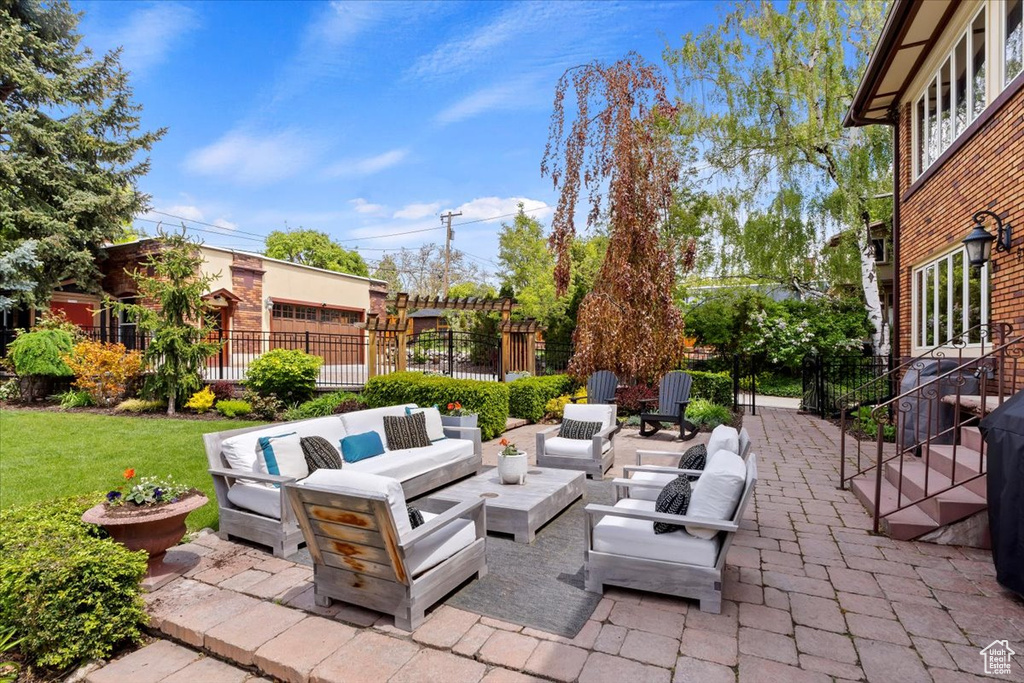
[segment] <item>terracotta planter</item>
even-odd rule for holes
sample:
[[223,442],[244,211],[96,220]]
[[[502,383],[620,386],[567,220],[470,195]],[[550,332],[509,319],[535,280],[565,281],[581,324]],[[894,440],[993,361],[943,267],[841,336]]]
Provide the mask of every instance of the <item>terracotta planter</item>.
[[144,550],[149,553],[151,565],[161,560],[165,552],[179,542],[186,533],[185,521],[189,513],[208,502],[208,498],[202,494],[195,494],[174,503],[157,507],[142,507],[133,509],[128,506],[108,508],[102,503],[86,511],[81,518],[85,522],[100,525],[109,533],[112,538],[132,550]]
[[523,451],[519,451],[517,455],[508,456],[504,455],[498,455],[498,472],[500,480],[503,484],[514,485],[524,485],[528,467],[528,458],[527,453]]
[[459,416],[443,415],[441,417],[443,426],[476,428],[477,424],[478,414],[472,414],[470,415]]

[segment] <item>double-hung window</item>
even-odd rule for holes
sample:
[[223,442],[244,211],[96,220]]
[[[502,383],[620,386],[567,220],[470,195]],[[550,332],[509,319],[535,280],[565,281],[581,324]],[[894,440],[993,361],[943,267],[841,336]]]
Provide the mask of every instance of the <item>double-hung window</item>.
[[988,324],[989,306],[989,272],[987,264],[980,269],[971,268],[966,262],[966,250],[962,247],[915,268],[912,277],[912,295],[913,317],[912,336],[914,347],[921,349],[936,347],[958,339],[970,346],[979,344],[984,340],[980,325]]

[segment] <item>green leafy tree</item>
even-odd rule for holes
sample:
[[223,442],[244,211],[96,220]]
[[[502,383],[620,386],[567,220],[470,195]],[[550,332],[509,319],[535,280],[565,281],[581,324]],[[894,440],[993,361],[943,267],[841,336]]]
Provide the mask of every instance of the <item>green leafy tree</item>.
[[393,296],[401,290],[401,281],[397,263],[391,255],[384,255],[379,262],[376,268],[372,274],[372,278],[382,280],[388,283],[388,290],[389,296]]
[[358,251],[346,249],[336,242],[326,233],[301,227],[297,229],[270,232],[265,241],[265,253],[269,257],[333,271],[366,277],[369,275],[368,267]]
[[202,372],[208,359],[219,351],[221,344],[209,341],[203,327],[212,328],[212,321],[207,319],[208,309],[202,295],[208,292],[217,276],[201,274],[203,258],[198,249],[199,243],[186,237],[183,233],[159,233],[158,250],[145,261],[146,268],[131,272],[142,302],[130,304],[109,299],[105,302],[116,312],[123,312],[144,332],[150,333],[150,342],[144,352],[144,360],[153,371],[147,379],[147,391],[167,401],[167,414],[175,414],[177,401],[186,398],[202,386]]
[[[873,327],[876,353],[888,353],[888,335],[883,317],[867,231],[873,209],[871,197],[891,191],[891,139],[883,126],[854,130],[843,129],[842,121],[882,20],[886,3],[861,0],[845,3],[791,0],[784,5],[750,0],[731,4],[720,20],[700,33],[684,35],[681,48],[666,51],[665,58],[674,74],[681,96],[676,130],[684,147],[698,146],[734,208],[752,217],[735,236],[750,257],[769,247],[782,262],[792,263],[803,257],[813,257],[826,232],[852,228],[859,236],[862,290]],[[778,235],[795,228],[798,238],[778,241]],[[799,196],[803,208],[796,209],[795,196]]]
[[[551,240],[556,259],[554,278],[557,294],[565,295],[571,283],[571,248],[576,231],[575,210],[583,190],[590,208],[586,222],[591,228],[607,215],[608,247],[593,289],[581,302],[574,339],[575,349],[568,371],[580,378],[600,369],[612,370],[622,377],[649,380],[678,365],[681,355],[683,325],[672,298],[676,280],[675,255],[661,242],[659,230],[666,223],[681,163],[662,122],[676,116],[666,97],[662,73],[635,54],[609,65],[596,62],[566,71],[557,84],[549,140],[542,163],[542,173],[550,175],[559,194]],[[566,111],[577,112],[567,129]]]
[[0,0],[0,253],[12,252],[32,242],[34,259],[17,262],[15,281],[31,281],[32,288],[17,287],[12,291],[20,304],[44,305],[59,282],[71,279],[86,290],[97,291],[100,275],[96,260],[103,245],[121,235],[125,224],[146,207],[149,197],[137,190],[137,182],[149,169],[149,159],[143,156],[165,131],[141,132],[139,106],[133,102],[127,74],[119,65],[119,50],[97,58],[80,46],[82,37],[77,31],[80,18],[64,0]]

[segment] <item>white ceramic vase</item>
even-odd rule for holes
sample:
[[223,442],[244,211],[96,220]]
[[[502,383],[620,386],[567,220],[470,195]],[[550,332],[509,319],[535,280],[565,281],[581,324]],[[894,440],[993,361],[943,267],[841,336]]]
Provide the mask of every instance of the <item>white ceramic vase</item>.
[[527,453],[523,451],[519,451],[517,455],[509,456],[499,455],[498,462],[498,471],[500,480],[503,484],[516,485],[524,485],[528,467],[528,458]]

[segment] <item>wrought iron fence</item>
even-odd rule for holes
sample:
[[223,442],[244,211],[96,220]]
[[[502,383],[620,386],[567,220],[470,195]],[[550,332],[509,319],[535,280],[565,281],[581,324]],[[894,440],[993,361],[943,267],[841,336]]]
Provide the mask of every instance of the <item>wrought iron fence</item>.
[[890,369],[890,360],[889,356],[861,355],[830,356],[826,358],[815,355],[805,357],[802,364],[803,384],[802,408],[823,417],[836,417],[841,413],[840,398],[856,391],[856,395],[846,402],[852,405],[875,405],[890,399],[893,388],[886,382],[876,382],[872,381],[885,375]]
[[426,330],[409,337],[406,347],[406,366],[408,370],[431,371],[458,378],[471,379],[497,380],[500,366],[500,338],[496,335],[492,335],[450,329],[446,330]]
[[536,375],[543,375],[560,374],[566,372],[573,350],[571,344],[546,341],[539,341],[536,346]]

